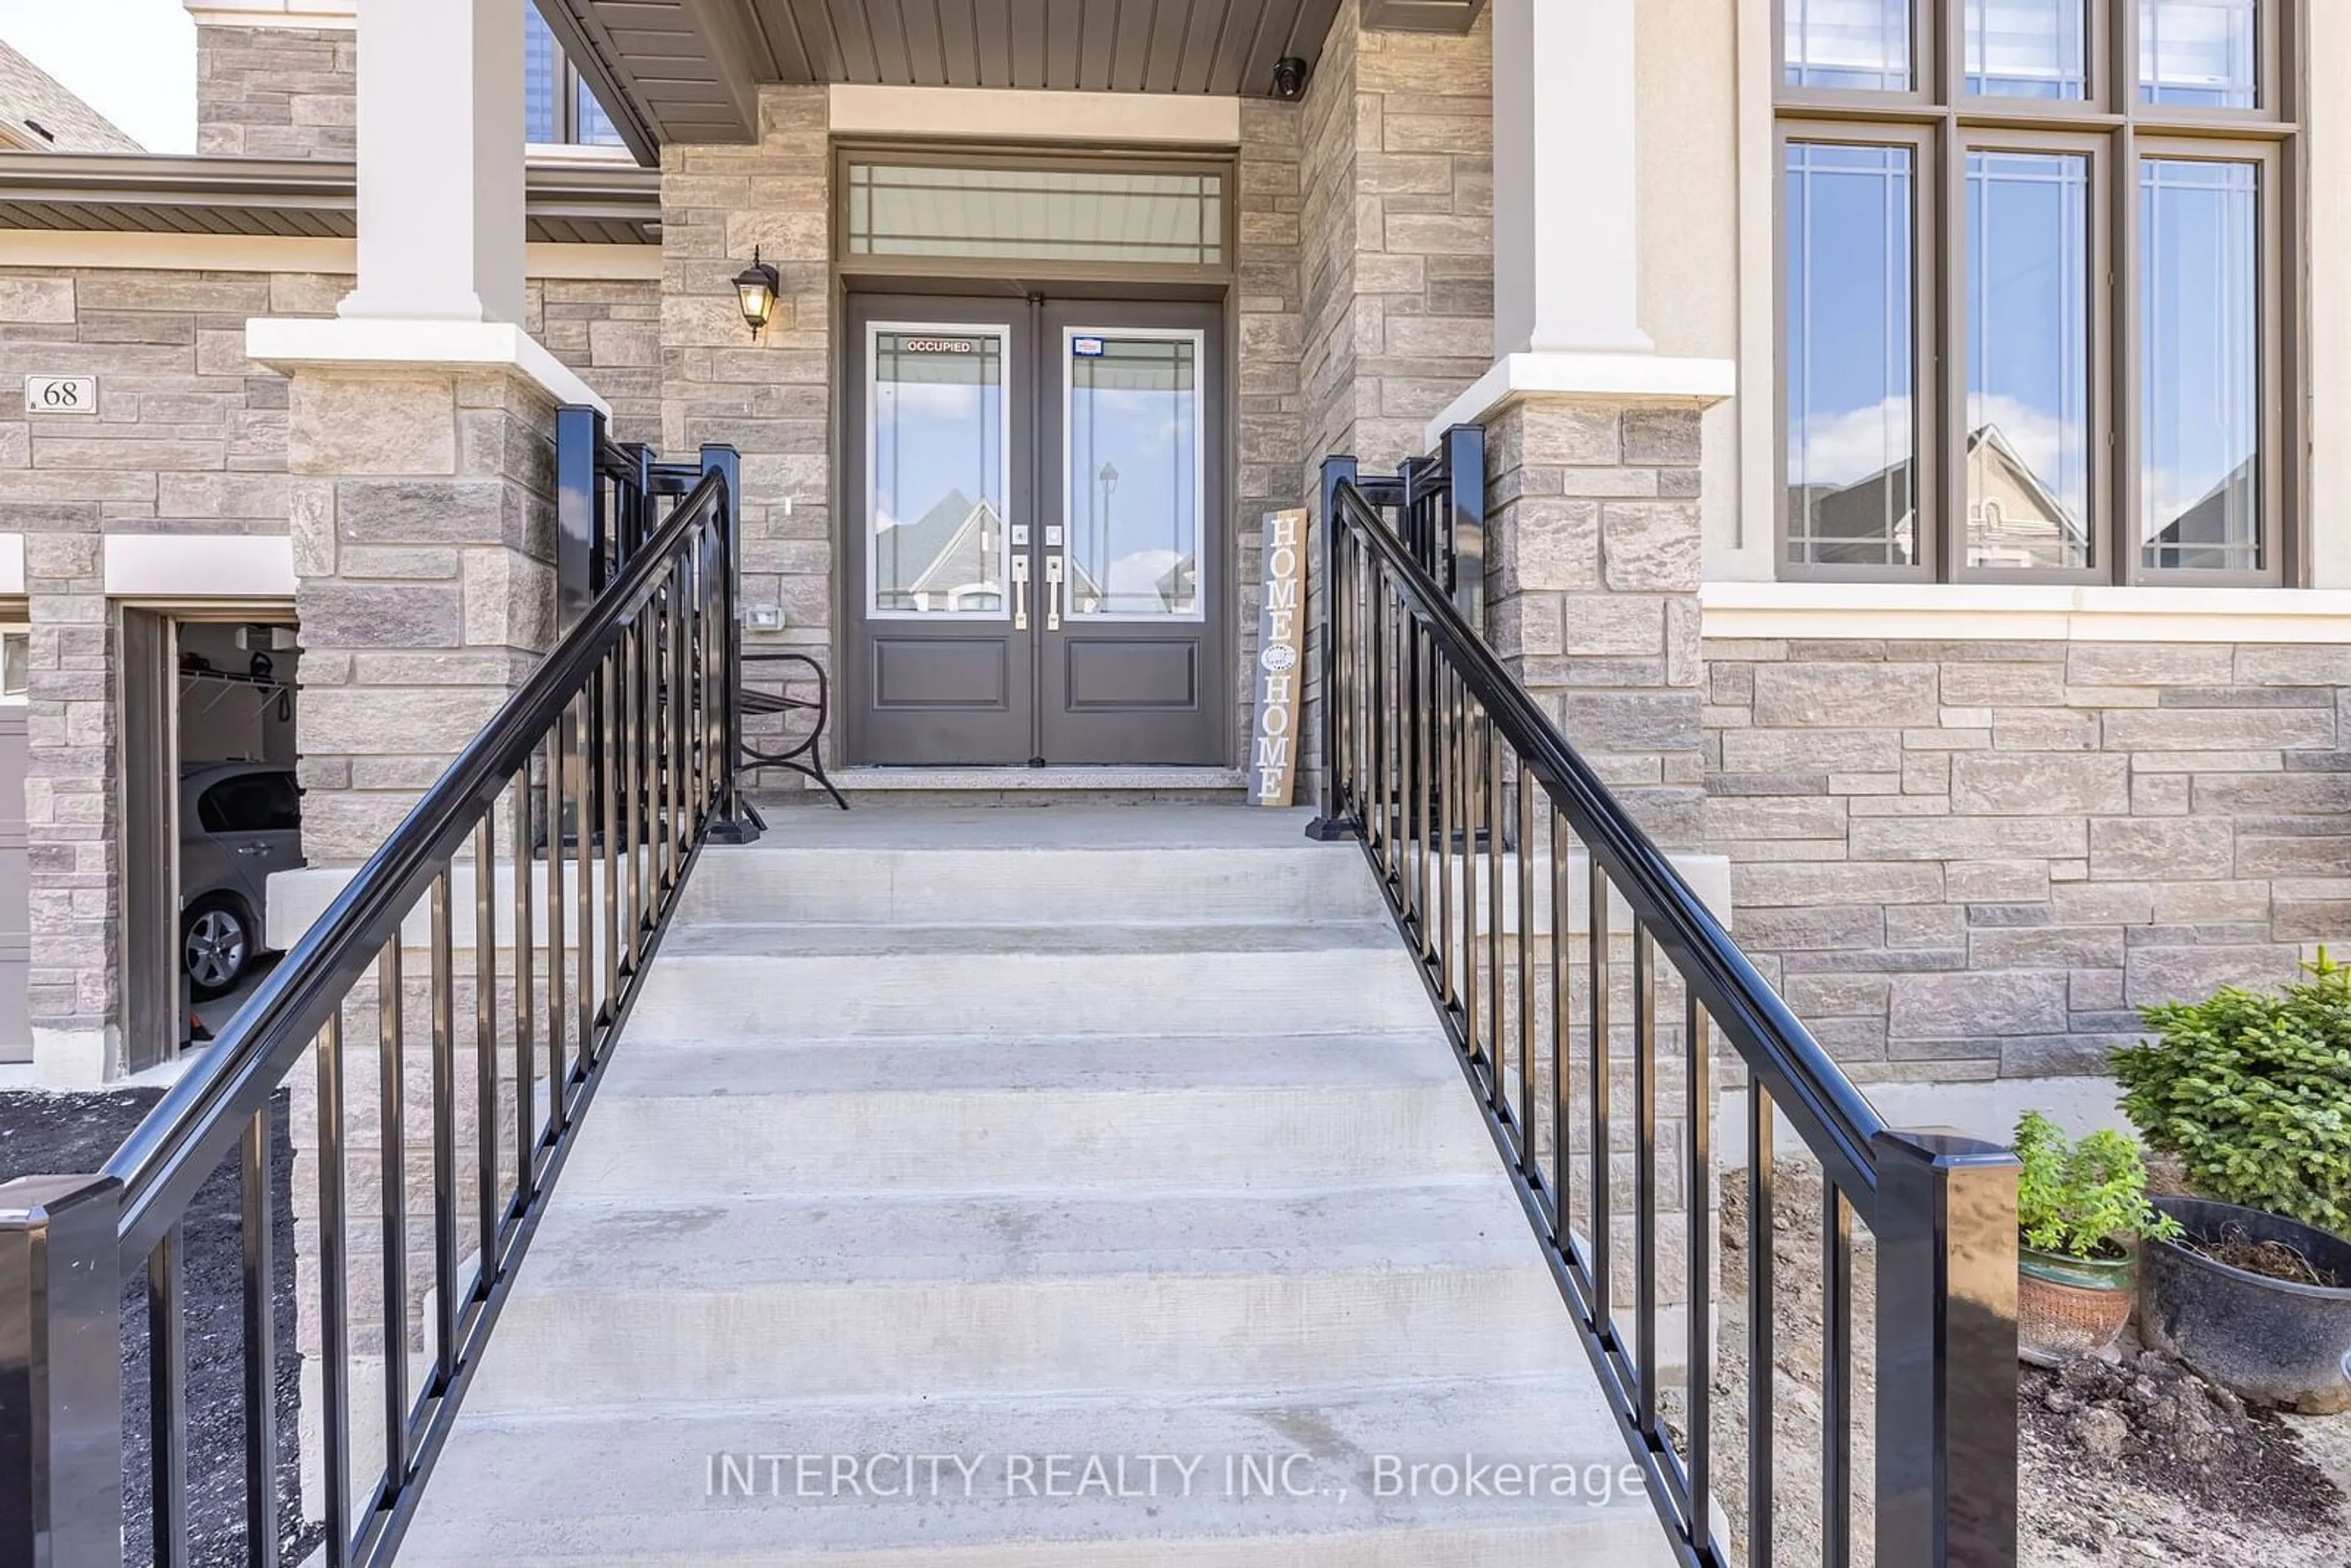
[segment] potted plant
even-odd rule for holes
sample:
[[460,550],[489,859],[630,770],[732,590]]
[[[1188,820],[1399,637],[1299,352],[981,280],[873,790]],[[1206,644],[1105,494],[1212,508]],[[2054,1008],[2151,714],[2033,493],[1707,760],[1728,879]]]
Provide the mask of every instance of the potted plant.
[[2106,1351],[2129,1320],[2133,1305],[2137,1241],[2176,1231],[2177,1225],[2152,1207],[2147,1194],[2147,1171],[2137,1142],[2114,1131],[2094,1132],[2074,1142],[2041,1112],[2028,1112],[2019,1120],[2013,1139],[2022,1167],[2019,1184],[2019,1340],[2029,1357],[2044,1363]]
[[2323,947],[2304,978],[2272,995],[2229,988],[2202,1001],[2147,1008],[2142,1016],[2158,1038],[2113,1054],[2126,1113],[2153,1148],[2178,1158],[2194,1195],[2157,1198],[2183,1233],[2149,1249],[2141,1326],[2148,1341],[2245,1396],[2318,1415],[2351,1410],[2351,969],[2330,960]]

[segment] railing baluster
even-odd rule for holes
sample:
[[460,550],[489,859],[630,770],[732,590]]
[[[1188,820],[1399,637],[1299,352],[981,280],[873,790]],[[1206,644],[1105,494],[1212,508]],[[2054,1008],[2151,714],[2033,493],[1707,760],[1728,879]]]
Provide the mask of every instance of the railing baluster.
[[593,904],[594,839],[601,817],[594,808],[590,737],[596,707],[593,687],[601,675],[591,675],[590,685],[583,686],[573,727],[574,837],[576,889],[574,915],[576,1036],[579,1074],[584,1078],[597,1060],[595,974],[596,929]]
[[1659,1364],[1656,1158],[1656,1033],[1654,941],[1646,924],[1636,915],[1633,923],[1633,1037],[1635,1087],[1635,1301],[1641,1427],[1653,1437],[1658,1433],[1657,1381]]
[[384,1353],[384,1436],[388,1490],[396,1492],[404,1485],[413,1454],[409,1426],[409,1389],[406,1334],[406,1213],[402,965],[401,934],[396,930],[382,948],[378,968],[380,1038],[378,1102],[378,1138],[381,1217],[381,1326]]
[[150,1394],[152,1523],[155,1568],[185,1568],[192,1563],[188,1512],[186,1354],[184,1324],[184,1227],[174,1224],[149,1254],[146,1275],[147,1327]]
[[1440,671],[1435,685],[1436,702],[1432,720],[1435,736],[1436,842],[1437,878],[1436,906],[1437,958],[1441,997],[1449,1007],[1455,1001],[1455,957],[1453,940],[1455,886],[1455,840],[1459,831],[1460,796],[1454,768],[1455,691],[1451,671]]
[[1712,1330],[1712,1281],[1707,1261],[1715,1252],[1710,1054],[1708,1019],[1694,989],[1686,984],[1685,1038],[1688,1054],[1683,1103],[1688,1154],[1684,1197],[1687,1217],[1687,1410],[1689,1517],[1694,1532],[1708,1530],[1711,1505]]
[[498,1178],[498,1088],[500,1080],[496,1014],[498,987],[494,810],[482,817],[474,832],[475,885],[475,946],[476,1062],[475,1165],[478,1250],[475,1300],[486,1300],[502,1267],[501,1186]]
[[341,1013],[340,1008],[328,1018],[318,1041],[320,1296],[322,1406],[326,1568],[348,1568],[353,1542],[350,1487],[350,1360],[347,1218],[345,1198],[347,1149]]
[[243,1352],[242,1409],[245,1428],[246,1568],[278,1568],[280,1558],[277,1472],[278,1442],[277,1398],[275,1204],[272,1178],[273,1110],[266,1103],[248,1121],[242,1143],[240,1235]]
[[1823,1325],[1822,1561],[1824,1568],[1845,1568],[1851,1559],[1851,1480],[1852,1458],[1851,1379],[1852,1329],[1850,1208],[1841,1188],[1830,1181],[1824,1184],[1822,1270]]
[[1768,1088],[1750,1071],[1747,1097],[1748,1180],[1746,1251],[1749,1274],[1747,1291],[1747,1362],[1749,1373],[1747,1490],[1750,1547],[1748,1568],[1771,1568],[1774,1558],[1775,1508],[1776,1256],[1774,1142],[1775,1118]]
[[1462,950],[1464,1033],[1471,1059],[1481,1066],[1488,1081],[1484,1092],[1489,1104],[1496,1095],[1491,1055],[1485,1051],[1480,1037],[1479,912],[1478,905],[1481,892],[1479,849],[1484,806],[1477,782],[1482,770],[1477,713],[1465,697],[1462,708],[1462,737],[1458,757],[1463,804]]
[[1554,1228],[1564,1248],[1572,1231],[1572,1091],[1570,1080],[1572,1054],[1572,1001],[1570,977],[1573,967],[1568,956],[1572,937],[1572,841],[1565,820],[1546,797],[1546,811],[1551,826],[1550,886],[1552,904],[1550,951],[1553,1003],[1553,1020],[1550,1045],[1553,1153],[1552,1217]]
[[604,1005],[599,1018],[609,1018],[621,1000],[621,884],[625,877],[620,864],[628,833],[628,745],[624,739],[628,716],[621,695],[628,687],[628,640],[620,640],[597,668],[597,701],[604,713],[604,733],[612,737],[604,751]]
[[1611,1056],[1612,964],[1609,949],[1609,882],[1598,856],[1589,856],[1589,906],[1587,919],[1590,1029],[1589,1052],[1593,1127],[1591,1194],[1588,1204],[1595,1307],[1612,1341],[1615,1340],[1611,1263],[1613,1124]]
[[454,947],[451,873],[446,866],[434,879],[431,890],[430,982],[433,1123],[435,1323],[435,1364],[433,1387],[436,1395],[448,1389],[455,1371],[459,1301],[456,1288],[458,1268],[454,1017]]
[[1414,711],[1413,727],[1412,801],[1416,816],[1417,868],[1413,891],[1420,953],[1424,962],[1435,953],[1430,848],[1435,831],[1435,778],[1432,740],[1434,684],[1429,673],[1434,655],[1416,619],[1413,632],[1414,674],[1411,695]]
[[564,744],[565,716],[558,716],[545,746],[544,814],[547,942],[545,991],[547,1078],[549,1088],[548,1127],[552,1134],[569,1124],[567,1044],[568,1003],[565,993],[567,972],[564,949],[566,902],[563,803],[565,761],[569,747]]
[[1520,1169],[1530,1181],[1540,1182],[1541,1173],[1534,1110],[1533,1020],[1536,998],[1532,957],[1537,937],[1533,890],[1534,841],[1531,828],[1531,779],[1522,759],[1519,761],[1514,799],[1518,907],[1517,973],[1519,1002],[1515,1010],[1520,1084],[1519,1111]]
[[629,814],[632,825],[628,845],[629,856],[628,961],[632,976],[643,968],[645,927],[647,846],[651,835],[653,786],[650,744],[650,690],[648,617],[653,613],[650,602],[631,623],[628,636],[631,684],[630,753],[631,757]]
[[1500,740],[1490,714],[1481,711],[1482,722],[1479,760],[1481,810],[1487,842],[1487,968],[1489,976],[1487,1022],[1491,1094],[1497,1110],[1507,1115],[1510,1103],[1506,1078],[1503,946],[1505,828],[1501,790]]
[[528,1204],[537,1194],[538,1138],[538,1082],[534,1009],[535,982],[533,954],[535,944],[532,883],[534,880],[529,767],[527,760],[513,780],[511,845],[514,878],[512,894],[515,1013],[514,1029],[517,1149],[517,1204]]

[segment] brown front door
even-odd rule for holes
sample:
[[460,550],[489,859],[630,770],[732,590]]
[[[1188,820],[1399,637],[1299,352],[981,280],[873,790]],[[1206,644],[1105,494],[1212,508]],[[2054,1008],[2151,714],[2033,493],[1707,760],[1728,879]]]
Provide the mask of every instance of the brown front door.
[[1215,306],[1046,299],[860,296],[851,302],[846,552],[849,639],[843,691],[851,753],[857,761],[904,764],[1215,764],[1226,760],[1225,658],[1229,638],[1220,311]]

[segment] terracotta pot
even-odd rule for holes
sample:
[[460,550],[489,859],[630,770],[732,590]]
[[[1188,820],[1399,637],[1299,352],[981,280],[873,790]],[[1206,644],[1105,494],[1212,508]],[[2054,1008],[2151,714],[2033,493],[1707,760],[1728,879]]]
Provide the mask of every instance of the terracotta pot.
[[2137,1255],[2113,1260],[2082,1260],[2042,1251],[2019,1243],[2019,1343],[2029,1358],[2046,1363],[2077,1355],[2100,1354],[2112,1344],[2132,1315]]

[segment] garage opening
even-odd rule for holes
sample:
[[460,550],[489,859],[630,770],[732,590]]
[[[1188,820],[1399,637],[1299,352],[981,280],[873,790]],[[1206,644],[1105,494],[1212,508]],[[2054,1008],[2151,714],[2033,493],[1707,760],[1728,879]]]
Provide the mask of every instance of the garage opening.
[[293,621],[282,612],[186,615],[128,609],[124,612],[125,916],[127,922],[124,1010],[127,1064],[133,1071],[210,1039],[225,1027],[277,961],[267,939],[268,878],[303,864],[295,760],[299,652]]

